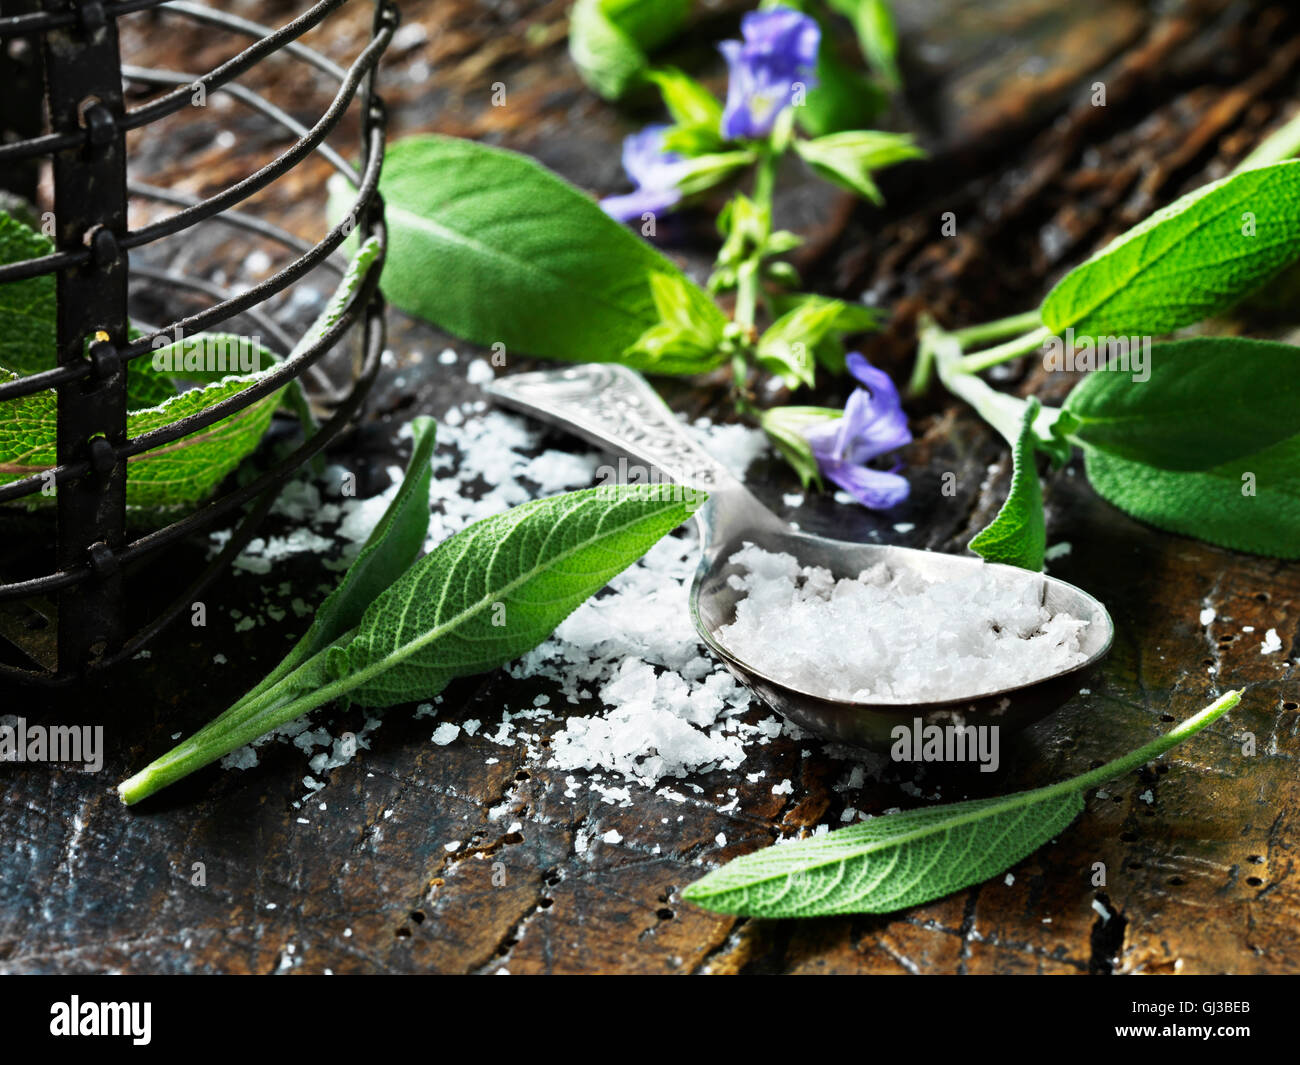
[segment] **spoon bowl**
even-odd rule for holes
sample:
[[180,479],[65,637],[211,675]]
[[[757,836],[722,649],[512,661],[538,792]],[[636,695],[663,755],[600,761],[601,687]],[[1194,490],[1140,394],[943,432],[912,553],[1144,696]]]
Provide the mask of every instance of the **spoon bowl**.
[[[564,427],[591,442],[645,465],[635,474],[643,482],[664,479],[710,493],[696,513],[703,551],[690,592],[690,612],[701,639],[735,677],[775,711],[799,727],[839,742],[881,750],[889,749],[898,725],[996,725],[1010,733],[1040,718],[1065,702],[1110,648],[1114,626],[1103,605],[1087,593],[1056,578],[982,560],[902,547],[844,542],[796,531],[778,518],[700,447],[639,374],[615,364],[593,364],[569,369],[522,374],[498,379],[486,388],[498,403]],[[765,672],[761,664],[743,660],[718,637],[721,629],[734,621],[738,602],[744,597],[727,579],[744,571],[729,559],[747,544],[794,556],[801,565],[827,568],[835,578],[856,578],[860,572],[883,561],[891,573],[910,571],[932,583],[992,572],[1012,586],[1032,585],[1045,607],[1089,622],[1080,634],[1083,662],[1010,689],[979,690],[933,701],[878,699],[868,702],[846,700],[785,683]]]

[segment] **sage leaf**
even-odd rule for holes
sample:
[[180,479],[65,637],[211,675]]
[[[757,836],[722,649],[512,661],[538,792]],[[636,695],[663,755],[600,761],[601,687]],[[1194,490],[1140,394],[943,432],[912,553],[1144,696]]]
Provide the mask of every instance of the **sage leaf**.
[[[0,284],[0,365],[19,375],[28,375],[51,367],[56,364],[57,341],[56,279],[52,274]],[[53,254],[53,241],[6,212],[0,211],[0,266]]]
[[[284,390],[276,390],[212,425],[128,459],[126,502],[132,508],[157,511],[193,505],[205,498],[260,444]],[[215,333],[202,333],[162,346],[128,365],[128,382],[143,370],[155,384],[165,378],[206,382],[202,386],[171,395],[156,405],[127,412],[127,435],[136,437],[207,409],[261,381],[279,361],[275,355],[243,336]],[[47,390],[0,404],[0,484],[34,475],[57,464],[57,399],[54,391]],[[377,259],[380,245],[372,238],[357,252],[327,305],[293,351],[297,353],[333,326]],[[256,371],[235,374],[245,356]],[[17,377],[0,365],[0,379]]]
[[328,651],[329,670],[349,699],[366,706],[383,706],[436,694],[453,678],[494,668],[537,646],[578,606],[692,513],[691,491],[672,485],[599,487],[532,502],[484,520],[444,543],[416,564],[370,606],[349,643]]
[[675,124],[665,134],[664,149],[681,152],[693,156],[717,151],[723,143],[720,131],[723,111],[721,103],[708,89],[679,69],[669,67],[647,71],[645,76],[657,86],[667,109]]
[[924,151],[914,144],[910,135],[860,130],[833,133],[810,140],[798,140],[793,143],[800,156],[820,175],[833,182],[865,197],[878,205],[883,204],[883,197],[872,178],[872,172],[905,160],[924,156]]
[[716,305],[697,287],[678,274],[657,273],[650,276],[651,294],[661,321],[643,334],[624,354],[622,362],[640,363],[653,372],[668,374],[694,372],[699,366],[709,364],[717,357],[723,338],[723,320],[717,314]]
[[684,899],[716,912],[759,917],[809,917],[849,913],[886,913],[925,903],[1002,873],[1064,830],[1084,808],[1083,792],[1136,769],[1212,723],[1240,701],[1240,691],[1231,691],[1163,736],[1124,757],[1069,780],[1035,790],[884,815],[823,835],[772,846],[733,860],[683,890]]
[[649,62],[647,54],[673,36],[680,28],[690,8],[690,0],[577,0],[570,13],[569,36],[569,55],[585,83],[605,99],[616,100],[641,81]]
[[436,425],[431,417],[417,417],[410,422],[413,444],[406,471],[398,490],[340,582],[314,613],[312,625],[276,668],[237,703],[237,707],[261,694],[306,661],[356,626],[372,602],[389,587],[411,566],[424,546],[430,521],[429,494],[432,472],[431,462],[436,439]]
[[[274,393],[223,420],[173,442],[129,458],[125,501],[132,508],[157,509],[194,504],[210,493],[261,440],[279,399]],[[34,475],[56,465],[57,396],[51,391],[43,391],[0,404],[0,484]],[[174,395],[155,407],[127,413],[127,435],[138,436],[200,411],[248,387],[257,375],[243,375]],[[219,342],[226,338],[213,334],[205,338]]]
[[773,322],[760,338],[756,348],[756,359],[761,366],[782,377],[789,388],[796,388],[801,384],[813,385],[816,365],[815,349],[834,328],[844,313],[845,305],[839,301],[815,296],[810,296]]
[[1077,442],[1118,457],[1170,470],[1204,470],[1253,454],[1300,433],[1300,350],[1289,344],[1242,338],[1207,337],[1157,344],[1151,348],[1147,380],[1136,379],[1115,364],[1087,375],[1071,392],[1055,429]]
[[804,490],[815,485],[820,491],[823,486],[819,464],[803,431],[814,425],[841,418],[844,411],[830,408],[806,406],[779,406],[763,411],[760,415],[760,424],[778,450],[798,475]]
[[968,547],[989,562],[1007,564],[1038,572],[1043,569],[1046,543],[1045,524],[1041,485],[1035,465],[1036,439],[1034,424],[1040,409],[1039,400],[1031,397],[1026,406],[1019,436],[1013,449],[1013,474],[1008,496],[993,521],[970,541]]
[[831,0],[831,6],[850,18],[853,24],[864,55],[870,64],[892,89],[900,88],[901,78],[897,63],[898,43],[897,30],[893,14],[886,0]]
[[375,708],[434,696],[454,678],[491,670],[541,643],[570,613],[691,513],[701,500],[692,490],[663,484],[600,487],[535,501],[478,522],[437,546],[372,601],[357,626],[259,694],[240,703],[117,788],[124,802],[131,804],[241,746],[337,697]]
[[1140,223],[1063,277],[1045,298],[1041,309],[1043,325],[1058,335],[1071,327],[1077,336],[1154,336],[1169,332],[1226,310],[1300,256],[1300,161],[1288,161],[1239,173],[1190,193]]
[[1199,472],[1165,470],[1088,447],[1083,448],[1087,478],[1098,494],[1126,513],[1153,526],[1238,551],[1284,559],[1300,559],[1300,436],[1295,436],[1254,453]]
[[[387,268],[382,281],[386,297],[397,306],[468,340],[542,357],[581,361],[621,361],[636,369],[653,370],[652,360],[625,353],[660,319],[651,290],[651,277],[663,273],[693,286],[669,260],[606,215],[592,199],[523,155],[463,140],[433,135],[403,139],[388,149],[381,183],[390,237]],[[709,370],[723,359],[717,353],[698,365],[673,372]],[[726,322],[721,310],[703,310],[721,331]],[[700,306],[711,302],[700,292]]]

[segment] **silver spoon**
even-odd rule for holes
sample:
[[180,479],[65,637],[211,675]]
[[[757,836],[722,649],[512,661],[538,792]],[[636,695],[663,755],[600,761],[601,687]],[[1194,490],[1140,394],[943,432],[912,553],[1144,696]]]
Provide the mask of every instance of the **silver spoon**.
[[[640,463],[639,479],[680,483],[710,493],[707,502],[696,512],[703,550],[690,594],[690,610],[699,635],[730,671],[773,709],[802,728],[845,743],[887,750],[893,728],[921,719],[923,724],[996,724],[1010,732],[1044,716],[1076,692],[1083,672],[1096,664],[1110,648],[1114,625],[1102,604],[1087,593],[1059,579],[981,560],[903,547],[842,542],[793,530],[763,505],[719,463],[699,447],[689,433],[640,375],[617,364],[589,364],[568,369],[528,373],[499,378],[486,388],[497,403],[556,424],[597,445]],[[747,542],[796,557],[801,565],[825,567],[837,578],[853,577],[876,563],[885,562],[891,573],[906,569],[932,580],[956,579],[990,569],[1011,582],[1038,582],[1044,606],[1090,622],[1080,635],[1085,661],[1025,685],[928,702],[885,700],[859,703],[788,685],[765,673],[761,663],[742,661],[718,639],[718,630],[734,621],[736,604],[744,595],[730,586],[727,577],[743,570],[727,561]]]

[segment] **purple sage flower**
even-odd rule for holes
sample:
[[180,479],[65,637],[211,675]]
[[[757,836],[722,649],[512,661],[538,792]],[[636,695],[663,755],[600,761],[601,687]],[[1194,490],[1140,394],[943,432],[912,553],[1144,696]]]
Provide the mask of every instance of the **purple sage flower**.
[[853,352],[847,356],[848,369],[863,387],[857,388],[847,402],[842,419],[817,424],[804,431],[824,475],[868,508],[882,510],[898,504],[908,496],[909,484],[898,472],[901,462],[888,471],[872,468],[868,462],[911,442],[912,438],[897,390],[888,375],[873,366],[859,353]]
[[812,87],[821,30],[815,20],[795,10],[778,7],[746,14],[742,21],[743,41],[727,40],[718,45],[729,66],[728,93],[721,126],[722,137],[729,140],[763,137],[770,133],[779,114],[791,104],[797,82]]
[[637,187],[633,192],[601,199],[600,205],[610,216],[622,222],[638,220],[647,212],[657,214],[675,206],[682,199],[677,183],[682,158],[677,152],[663,151],[663,141],[669,125],[649,125],[639,132],[625,137],[622,153],[622,164],[628,176]]

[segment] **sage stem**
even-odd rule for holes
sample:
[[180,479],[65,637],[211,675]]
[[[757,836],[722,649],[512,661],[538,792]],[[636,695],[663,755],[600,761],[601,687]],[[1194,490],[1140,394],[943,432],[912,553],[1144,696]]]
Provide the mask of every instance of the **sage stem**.
[[1018,338],[963,357],[961,361],[962,368],[969,373],[976,373],[1037,350],[1047,338],[1053,335],[1044,325]]

